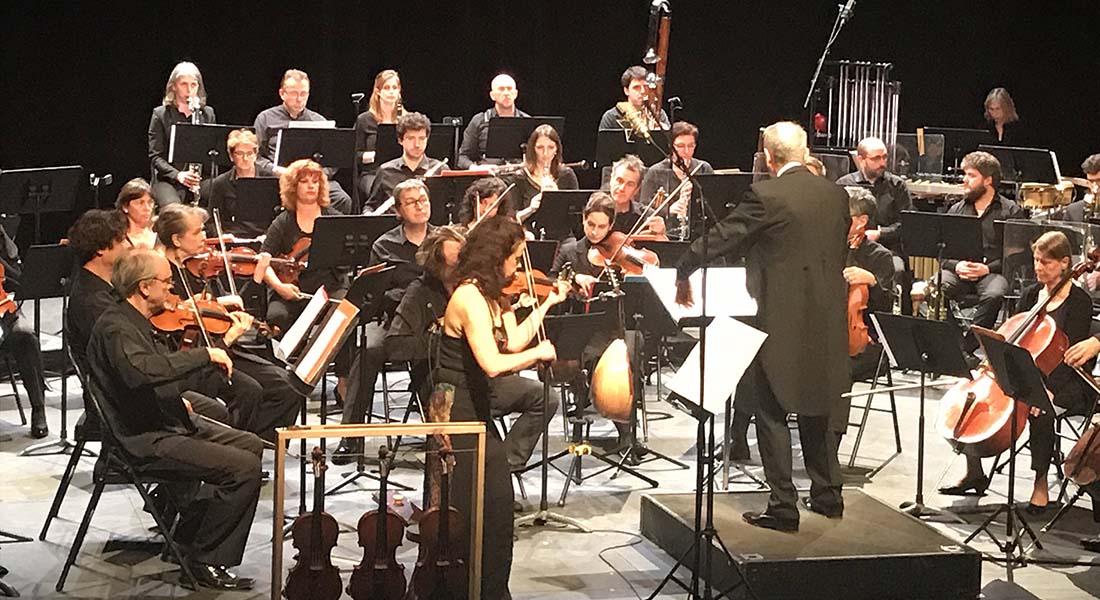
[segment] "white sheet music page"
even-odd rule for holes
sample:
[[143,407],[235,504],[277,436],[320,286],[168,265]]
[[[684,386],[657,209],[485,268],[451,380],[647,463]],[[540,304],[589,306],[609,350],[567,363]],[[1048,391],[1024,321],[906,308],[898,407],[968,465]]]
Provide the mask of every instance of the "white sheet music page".
[[325,308],[329,299],[327,292],[322,285],[315,293],[301,314],[284,335],[282,339],[274,344],[274,355],[282,361],[287,362],[288,358],[301,343],[320,314]]
[[726,398],[733,394],[745,371],[762,346],[767,334],[730,317],[720,316],[714,318],[706,329],[706,354],[704,399],[699,402],[699,362],[700,344],[696,344],[680,368],[667,385],[670,390],[712,412],[722,412]]
[[330,317],[317,337],[314,343],[302,358],[294,372],[301,380],[310,385],[315,385],[329,361],[339,348],[338,340],[342,339],[345,333],[354,323],[359,310],[356,306],[346,300],[341,300],[333,310]]
[[[757,302],[749,295],[746,285],[746,273],[744,267],[712,267],[708,269],[707,292],[707,310],[710,316],[755,316],[757,312]],[[702,316],[702,269],[695,271],[690,277],[694,298],[694,304],[690,309],[676,304],[676,268],[650,268],[645,270],[644,276],[649,281],[657,296],[675,321],[685,318]]]

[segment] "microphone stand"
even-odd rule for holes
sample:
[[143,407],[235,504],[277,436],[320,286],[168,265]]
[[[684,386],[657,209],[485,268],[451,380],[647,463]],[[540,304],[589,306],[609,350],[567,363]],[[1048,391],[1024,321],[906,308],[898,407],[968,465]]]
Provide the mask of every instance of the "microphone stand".
[[838,5],[839,11],[822,53],[817,63],[803,107],[804,109],[808,107],[813,94],[824,63],[829,52],[844,25],[852,17],[855,0],[848,0],[847,4],[842,5]]

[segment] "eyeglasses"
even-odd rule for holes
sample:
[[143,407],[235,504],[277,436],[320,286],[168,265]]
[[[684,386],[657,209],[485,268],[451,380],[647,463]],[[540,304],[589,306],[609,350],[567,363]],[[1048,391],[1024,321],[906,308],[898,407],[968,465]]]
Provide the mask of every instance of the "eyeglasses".
[[401,203],[403,207],[420,206],[427,206],[430,204],[430,200],[424,197],[417,199]]
[[244,151],[233,151],[233,155],[239,158],[254,158],[258,155],[256,151],[242,152]]
[[165,278],[152,277],[144,280],[145,281],[157,281],[169,287],[173,287],[173,277],[169,276]]
[[680,150],[686,150],[693,149],[697,148],[695,143],[690,143],[688,144],[673,144],[673,148]]

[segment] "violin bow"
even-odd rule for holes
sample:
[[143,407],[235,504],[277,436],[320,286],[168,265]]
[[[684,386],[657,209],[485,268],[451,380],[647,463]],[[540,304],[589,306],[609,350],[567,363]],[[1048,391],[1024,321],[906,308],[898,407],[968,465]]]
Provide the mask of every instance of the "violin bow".
[[487,215],[497,208],[506,195],[517,185],[513,183],[506,187],[506,189],[498,195],[497,199],[483,212],[480,209],[480,197],[476,198],[476,205],[475,207],[478,212],[478,216],[474,223],[473,222],[467,230],[471,232],[485,219]]
[[[191,310],[194,312],[199,329],[208,348],[213,348],[214,346],[208,331],[203,323],[201,311],[198,306],[198,302],[187,279],[187,274],[182,267],[169,261],[179,274],[184,289],[191,301]],[[232,385],[232,380],[227,375],[226,379],[229,385]]]
[[227,278],[231,294],[239,298],[239,295],[236,286],[224,237],[220,216],[220,212],[218,208],[213,208],[212,213],[221,250],[225,268],[226,278]]

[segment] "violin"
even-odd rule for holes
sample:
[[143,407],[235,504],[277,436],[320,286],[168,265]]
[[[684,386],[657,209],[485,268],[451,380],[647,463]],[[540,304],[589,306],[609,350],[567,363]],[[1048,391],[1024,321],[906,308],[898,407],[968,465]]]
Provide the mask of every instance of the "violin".
[[378,507],[362,515],[357,525],[358,543],[365,550],[362,562],[354,567],[347,590],[348,594],[355,600],[402,600],[406,591],[406,581],[403,565],[396,561],[397,548],[402,544],[403,533],[407,525],[405,519],[389,508],[387,486],[390,462],[388,447],[384,445],[379,448],[380,488],[378,494]]
[[536,269],[528,271],[517,271],[509,284],[502,289],[502,297],[510,298],[525,296],[529,299],[532,292],[539,303],[544,301],[549,294],[553,293],[559,284],[564,282],[571,285],[574,275],[572,264],[566,263],[555,278],[551,278],[541,271]]
[[594,266],[607,268],[616,267],[629,275],[641,275],[646,267],[659,266],[659,256],[651,250],[635,248],[629,241],[639,238],[616,231],[612,231],[600,242],[592,246],[588,252],[589,262]]
[[[868,284],[857,284],[848,286],[847,330],[848,334],[848,348],[849,356],[853,357],[862,353],[870,343],[869,331],[864,319],[864,313],[867,309],[870,295]],[[852,266],[854,262],[854,251],[859,248],[866,235],[866,225],[860,225],[849,239],[849,247],[848,266]]]
[[308,267],[309,253],[312,241],[312,237],[301,237],[293,245],[290,251],[286,254],[272,259],[273,262],[277,259],[287,259],[297,264],[296,268],[281,275],[276,268],[276,274],[280,280],[285,283],[297,283],[299,274]]
[[[239,247],[226,254],[216,250],[209,251],[185,259],[184,264],[190,273],[197,277],[205,279],[216,277],[224,272],[227,261],[234,277],[253,277],[260,258],[256,251],[247,247]],[[269,258],[270,265],[280,279],[284,281],[296,280],[304,264],[288,258]]]
[[6,277],[4,266],[0,262],[0,317],[15,313],[18,309],[13,297],[8,294],[3,288],[3,282]]
[[293,545],[298,551],[296,564],[289,571],[282,594],[289,600],[338,600],[343,592],[339,570],[332,564],[331,551],[338,544],[339,526],[335,518],[324,511],[324,472],[327,468],[324,454],[319,447],[314,447],[312,454],[314,485],[313,511],[299,516],[292,525]]
[[[224,335],[234,324],[228,310],[216,301],[199,297],[193,299],[196,310],[186,305],[178,295],[170,294],[164,310],[152,317],[151,321],[155,328],[161,331],[171,333],[198,327],[198,319],[201,315],[203,327],[211,334]],[[254,326],[261,336],[270,337],[277,333],[274,328],[262,321],[254,320]]]
[[439,449],[439,457],[442,469],[439,488],[439,504],[430,508],[424,512],[419,522],[420,546],[418,557],[412,577],[411,600],[465,600],[468,596],[469,585],[466,557],[469,544],[466,532],[458,510],[450,504],[450,485],[449,480],[454,464],[454,457],[449,447]]

